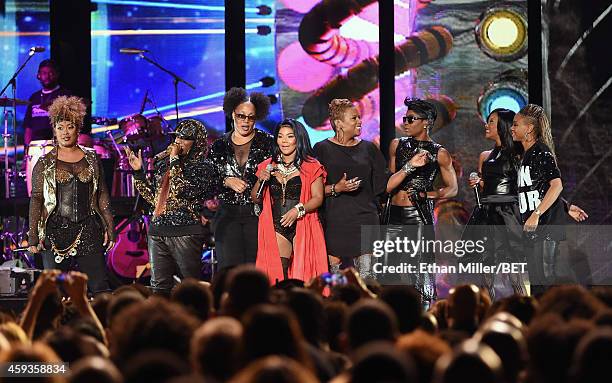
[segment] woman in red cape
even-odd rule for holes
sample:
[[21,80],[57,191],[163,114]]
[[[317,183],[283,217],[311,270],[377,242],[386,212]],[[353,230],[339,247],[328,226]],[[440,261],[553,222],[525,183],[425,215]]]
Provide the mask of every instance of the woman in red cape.
[[[323,201],[326,172],[324,168],[312,155],[312,150],[306,130],[301,123],[292,119],[286,119],[278,125],[275,131],[275,143],[272,156],[258,165],[257,175],[259,179],[251,192],[254,203],[262,203],[262,210],[259,217],[258,244],[256,267],[265,272],[272,283],[289,278],[307,281],[316,276],[328,271],[328,265],[324,234],[317,212]],[[264,187],[263,195],[257,198],[257,192],[264,179],[268,185]]]

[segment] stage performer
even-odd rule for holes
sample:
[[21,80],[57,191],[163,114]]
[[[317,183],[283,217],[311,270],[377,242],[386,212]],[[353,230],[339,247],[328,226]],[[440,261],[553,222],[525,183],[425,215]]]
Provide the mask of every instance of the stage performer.
[[[327,254],[322,226],[317,213],[324,200],[325,169],[315,158],[306,129],[301,123],[293,119],[285,119],[276,128],[274,133],[275,143],[272,157],[258,165],[258,179],[250,195],[255,203],[263,202],[263,207],[259,219],[259,233],[256,266],[266,272],[271,282],[291,278],[307,281],[316,276],[328,271]],[[263,195],[257,198],[257,193],[264,182]]]
[[[481,198],[481,208],[475,206],[463,236],[475,239],[488,239],[485,251],[480,259],[473,259],[468,256],[468,261],[478,261],[488,265],[493,265],[502,262],[525,262],[521,217],[518,204],[517,173],[523,149],[520,143],[513,141],[511,129],[515,113],[509,110],[500,108],[492,111],[489,115],[484,127],[486,139],[494,141],[495,145],[492,149],[481,153],[478,162],[478,168],[479,178],[469,178],[469,187],[479,187]],[[525,295],[526,291],[521,274],[511,272],[508,277],[515,294]],[[487,289],[492,300],[495,300],[494,274],[483,274],[481,284]]]
[[202,202],[211,198],[216,190],[216,168],[205,158],[208,152],[207,133],[205,126],[199,121],[192,119],[183,119],[176,125],[174,142],[154,157],[154,173],[151,180],[147,180],[141,150],[137,154],[126,148],[130,165],[135,172],[134,176],[136,189],[154,208],[153,216],[148,231],[148,249],[151,266],[151,287],[154,292],[165,295],[169,294],[174,284],[173,275],[177,275],[181,278],[200,278],[201,258],[206,232],[201,220]]
[[380,224],[378,199],[384,192],[388,175],[384,157],[378,148],[373,143],[359,138],[361,131],[361,115],[349,99],[333,99],[329,105],[329,119],[334,132],[334,136],[315,145],[314,149],[316,157],[324,166],[328,174],[325,187],[326,198],[324,202],[323,216],[326,243],[331,269],[355,267],[363,278],[373,278],[371,249],[362,249],[362,243],[372,243],[366,238],[361,238],[361,225],[375,226]]
[[231,119],[233,129],[215,141],[212,146],[210,157],[218,170],[220,189],[218,196],[221,203],[214,220],[215,241],[219,270],[246,263],[255,263],[258,245],[258,217],[250,193],[257,180],[256,172],[258,164],[272,156],[273,138],[270,134],[255,128],[255,122],[263,120],[268,116],[270,105],[269,98],[261,93],[255,92],[248,94],[243,88],[232,88],[224,95],[223,108],[227,118]]
[[526,255],[532,295],[537,295],[545,291],[545,286],[554,283],[556,261],[559,249],[559,242],[565,239],[565,231],[563,226],[567,221],[565,210],[560,196],[563,186],[554,151],[554,146],[549,119],[541,106],[529,104],[519,111],[514,118],[512,129],[513,140],[521,142],[524,151],[520,164],[518,175],[518,196],[519,208],[527,239],[526,244]]
[[101,162],[94,150],[77,145],[79,131],[82,129],[86,108],[81,98],[60,96],[49,107],[49,116],[53,129],[55,147],[48,153],[42,156],[33,169],[33,187],[29,215],[29,248],[32,253],[42,252],[44,269],[78,270],[88,275],[88,289],[93,293],[109,290],[108,277],[105,264],[104,253],[113,247],[115,239],[114,226],[109,194],[105,184]]
[[[431,139],[429,132],[433,126],[437,116],[436,108],[429,102],[419,99],[411,99],[407,98],[404,102],[407,108],[402,125],[406,137],[397,138],[392,141],[389,150],[389,168],[392,174],[387,184],[387,192],[392,194],[388,224],[393,225],[420,225],[417,234],[418,238],[434,239],[433,216],[434,200],[452,198],[457,194],[457,181],[450,154],[445,148]],[[431,273],[416,273],[416,287],[421,293],[425,301],[431,301],[436,299],[435,275]],[[417,254],[418,263],[426,263],[430,264],[434,262],[434,254],[426,251]],[[434,181],[439,173],[445,186],[435,190]],[[393,236],[392,231],[388,234]]]

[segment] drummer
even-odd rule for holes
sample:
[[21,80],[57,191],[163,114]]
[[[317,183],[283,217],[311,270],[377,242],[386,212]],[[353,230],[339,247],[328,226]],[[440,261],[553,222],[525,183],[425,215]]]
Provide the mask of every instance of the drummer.
[[23,124],[25,129],[24,142],[26,145],[30,145],[31,141],[42,140],[52,140],[53,134],[49,119],[48,108],[55,99],[60,96],[71,96],[72,92],[59,85],[59,69],[56,63],[50,59],[45,59],[39,65],[37,75],[37,79],[41,82],[42,88],[31,95],[29,99],[30,103],[26,111]]
[[[37,79],[40,81],[42,88],[34,93],[30,96],[23,123],[25,132],[24,137],[24,142],[27,148],[25,165],[26,171],[27,194],[31,196],[32,184],[32,171],[38,159],[44,154],[49,152],[53,147],[53,133],[49,117],[48,109],[54,100],[60,96],[71,96],[72,92],[59,85],[59,69],[56,63],[50,59],[45,59],[39,65],[37,75]],[[87,137],[83,134],[78,137],[82,141],[81,136]]]

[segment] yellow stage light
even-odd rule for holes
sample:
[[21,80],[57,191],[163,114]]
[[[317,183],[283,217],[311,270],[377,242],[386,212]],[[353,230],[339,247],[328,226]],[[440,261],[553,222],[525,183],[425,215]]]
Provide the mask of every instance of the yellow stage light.
[[476,39],[479,46],[484,53],[495,60],[508,62],[518,59],[526,54],[528,37],[527,19],[526,14],[524,9],[516,6],[504,5],[498,5],[487,9],[480,17],[479,22],[475,30]]

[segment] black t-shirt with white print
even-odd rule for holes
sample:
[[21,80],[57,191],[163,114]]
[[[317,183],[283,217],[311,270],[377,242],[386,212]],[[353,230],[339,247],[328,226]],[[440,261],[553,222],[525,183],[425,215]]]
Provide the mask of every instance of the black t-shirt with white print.
[[[552,152],[544,143],[537,141],[531,148],[524,153],[518,173],[518,186],[519,208],[523,224],[529,218],[539,205],[550,187],[550,181],[560,177],[560,172],[557,166],[555,158]],[[557,200],[540,216],[537,233],[539,238],[547,237],[554,240],[560,240],[564,238],[564,230],[560,225],[566,224],[565,213],[561,199],[557,197]],[[555,227],[545,227],[548,225],[555,225]]]
[[53,138],[53,130],[50,122],[48,110],[53,101],[60,96],[68,96],[72,95],[72,92],[58,85],[57,87],[49,91],[42,90],[42,89],[32,94],[29,99],[30,103],[27,108],[23,123],[24,127],[31,128],[31,140],[49,140]]

